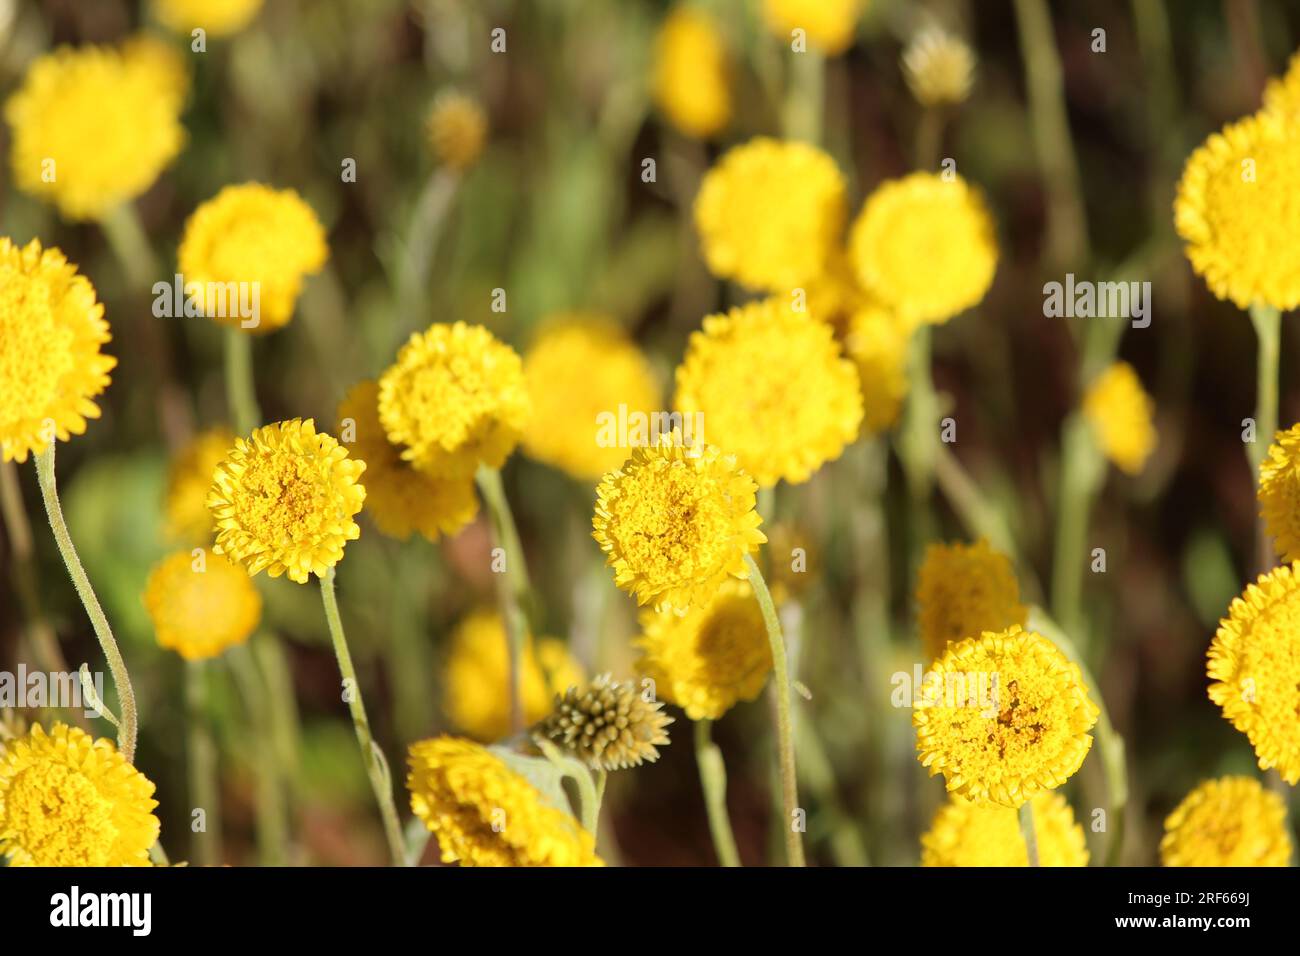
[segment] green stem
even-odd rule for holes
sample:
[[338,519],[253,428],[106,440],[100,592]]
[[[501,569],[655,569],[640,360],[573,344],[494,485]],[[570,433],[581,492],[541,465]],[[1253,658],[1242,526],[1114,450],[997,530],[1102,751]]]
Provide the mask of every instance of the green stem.
[[256,790],[257,839],[262,865],[284,866],[288,855],[288,824],[284,798],[285,778],[277,752],[279,731],[275,724],[273,699],[275,695],[261,675],[254,657],[246,644],[230,649],[227,656],[231,671],[240,689],[248,714],[253,747],[258,770]]
[[227,401],[237,433],[248,436],[261,422],[261,414],[255,393],[252,356],[252,334],[237,328],[231,327],[224,330],[225,381]]
[[191,810],[202,809],[204,817],[204,829],[195,834],[195,857],[199,866],[214,866],[220,862],[220,798],[217,780],[217,755],[207,717],[206,661],[188,659],[185,663],[185,696],[187,713],[189,758],[188,763],[189,793],[192,804]]
[[778,615],[761,571],[751,555],[746,554],[745,559],[751,585],[761,610],[771,647],[776,688],[777,733],[784,819],[783,823],[788,865],[800,867],[805,865],[801,833],[794,825],[795,814],[798,809],[797,777],[793,739],[793,725],[791,709],[791,689],[786,650]]
[[159,265],[134,205],[127,201],[109,213],[100,221],[100,225],[119,264],[126,275],[131,289],[136,292],[148,291],[159,274]]
[[719,862],[723,867],[740,867],[741,863],[726,805],[726,769],[720,749],[711,739],[711,720],[701,719],[694,722],[695,754],[700,775],[710,833]]
[[939,442],[938,437],[939,401],[933,385],[931,369],[931,327],[923,324],[913,332],[909,348],[908,367],[909,390],[898,442],[898,449],[906,480],[910,505],[909,537],[914,564],[918,563],[923,546],[932,536],[933,525],[929,505],[934,483]]
[[402,335],[423,325],[417,316],[421,299],[427,287],[429,268],[436,249],[438,238],[460,181],[459,174],[441,166],[430,175],[418,198],[407,237],[400,275],[397,308],[397,326]]
[[1019,808],[1018,815],[1021,834],[1024,841],[1027,853],[1027,866],[1032,867],[1039,867],[1040,865],[1032,805],[1027,799]]
[[987,538],[992,547],[1011,558],[1015,564],[1020,565],[1015,539],[1001,511],[985,498],[978,485],[967,472],[957,457],[945,443],[939,443],[935,469],[938,486],[972,536]]
[[1085,633],[1082,610],[1082,590],[1087,559],[1086,536],[1093,501],[1105,471],[1105,462],[1093,440],[1088,423],[1080,413],[1073,413],[1063,427],[1063,448],[1059,471],[1059,488],[1057,504],[1057,520],[1052,575],[1051,605],[1053,613],[1068,633],[1083,637]]
[[514,734],[524,729],[525,717],[522,702],[521,679],[522,663],[530,631],[528,618],[525,610],[530,594],[529,578],[520,540],[498,470],[480,466],[476,479],[489,513],[495,545],[503,550],[505,566],[498,590],[502,616],[506,624],[508,639],[511,729]]
[[918,171],[934,171],[938,166],[943,137],[944,115],[940,109],[932,107],[924,107],[920,115],[916,132],[916,151],[915,160]]
[[591,770],[582,762],[564,753],[557,746],[539,734],[533,737],[533,742],[542,752],[548,761],[564,776],[574,781],[578,791],[579,799],[580,821],[582,825],[594,838],[597,834],[600,806],[603,793],[603,781],[598,792]]
[[1279,359],[1280,351],[1280,313],[1278,309],[1257,302],[1250,310],[1250,316],[1257,335],[1257,396],[1255,418],[1256,427],[1255,442],[1248,445],[1248,455],[1253,472],[1252,479],[1258,481],[1260,468],[1278,426]]
[[327,623],[345,687],[345,694],[364,761],[381,814],[394,865],[405,866],[405,852],[398,814],[394,803],[391,781],[386,762],[373,738],[358,681],[342,625],[334,588],[335,571],[333,567],[319,580]]
[[135,697],[126,667],[110,626],[78,556],[65,522],[58,496],[55,473],[55,442],[51,441],[43,452],[36,456],[36,468],[46,512],[61,555],[88,615],[109,667],[118,696],[121,713],[118,740],[118,749],[129,764],[134,760],[138,728],[138,718]]
[[814,145],[820,145],[823,135],[825,104],[825,57],[817,51],[808,50],[801,53],[793,52],[789,86],[784,105],[783,127],[787,138],[805,141]]

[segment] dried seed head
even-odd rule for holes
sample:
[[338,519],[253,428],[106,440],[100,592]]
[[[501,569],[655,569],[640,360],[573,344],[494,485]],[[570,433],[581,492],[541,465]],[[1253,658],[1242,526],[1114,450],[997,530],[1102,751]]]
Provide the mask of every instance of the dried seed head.
[[962,103],[967,98],[974,78],[976,59],[971,49],[962,40],[936,27],[924,30],[915,37],[905,50],[902,59],[904,76],[915,98],[923,105],[929,107]]
[[583,692],[573,686],[562,696],[557,695],[555,708],[552,714],[538,726],[537,733],[566,747],[592,769],[615,770],[655,761],[658,755],[657,747],[669,744],[666,726],[674,720],[662,711],[662,701],[645,701],[633,681],[614,681],[608,673],[597,677]]

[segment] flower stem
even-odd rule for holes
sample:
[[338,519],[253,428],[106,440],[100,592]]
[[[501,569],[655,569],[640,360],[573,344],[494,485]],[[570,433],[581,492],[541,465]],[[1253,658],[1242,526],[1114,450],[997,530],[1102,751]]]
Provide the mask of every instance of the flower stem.
[[232,327],[225,330],[224,354],[225,362],[225,380],[227,401],[237,433],[246,437],[261,422],[261,414],[256,397],[253,374],[251,334]]
[[118,696],[121,713],[118,741],[119,750],[127,763],[133,763],[136,747],[138,719],[135,697],[126,667],[110,626],[78,556],[65,522],[58,495],[55,474],[55,442],[51,441],[43,452],[36,456],[36,468],[46,512],[61,555],[88,615],[109,667]]
[[397,304],[397,327],[403,339],[407,332],[421,326],[421,322],[416,318],[421,300],[426,290],[429,267],[436,250],[438,238],[460,181],[460,174],[440,166],[428,179],[418,198],[406,240],[402,264],[400,268]]
[[1027,853],[1027,866],[1036,868],[1040,866],[1033,812],[1031,802],[1027,800],[1020,807],[1018,813],[1021,834],[1024,841]]
[[480,466],[476,476],[477,483],[488,509],[495,545],[504,551],[504,572],[498,588],[502,616],[506,624],[508,638],[511,730],[516,733],[524,729],[525,717],[522,704],[521,681],[522,663],[529,633],[529,622],[525,609],[530,591],[529,578],[520,540],[498,470]]
[[726,772],[721,751],[711,740],[711,720],[701,719],[694,722],[695,753],[700,775],[709,827],[719,861],[723,867],[740,867],[741,863],[726,805]]
[[202,866],[218,865],[220,858],[220,802],[217,781],[217,756],[207,717],[206,661],[189,659],[185,663],[185,694],[188,729],[188,753],[189,795],[192,803],[191,810],[202,809],[204,816],[204,829],[195,834],[195,854],[197,863]]
[[1081,638],[1086,636],[1082,611],[1082,596],[1088,521],[1096,491],[1104,474],[1105,462],[1097,449],[1082,414],[1074,413],[1064,424],[1062,434],[1063,450],[1060,464],[1056,530],[1052,574],[1051,606],[1054,615],[1066,632]]
[[284,792],[287,788],[287,768],[282,766],[277,753],[281,728],[277,725],[275,696],[259,671],[257,662],[249,646],[243,645],[229,649],[227,660],[249,715],[250,736],[258,771],[255,794],[259,855],[264,866],[285,866],[288,855],[288,828]]
[[785,817],[783,822],[788,865],[800,867],[805,865],[801,831],[794,827],[795,814],[799,810],[791,708],[791,689],[786,650],[780,623],[771,596],[761,572],[752,555],[746,554],[745,560],[749,573],[749,580],[762,613],[770,641],[776,685],[777,732],[782,790],[782,800]]
[[823,135],[825,104],[825,57],[814,49],[793,53],[790,71],[790,81],[784,105],[783,125],[787,138],[799,140],[815,145],[820,145]]
[[151,288],[151,281],[157,277],[159,269],[158,263],[134,205],[127,201],[117,207],[100,220],[100,225],[116,258],[126,275],[132,291],[141,292]]
[[393,798],[390,774],[381,752],[373,739],[361,692],[341,621],[334,588],[335,571],[333,567],[319,581],[329,631],[345,687],[345,694],[362,754],[381,814],[394,865],[405,866],[405,851],[399,819]]
[[[1255,416],[1255,441],[1246,446],[1252,472],[1252,481],[1258,483],[1262,464],[1278,427],[1279,360],[1280,350],[1280,310],[1262,303],[1255,303],[1249,311],[1258,341],[1257,372],[1257,398]],[[1272,546],[1261,517],[1257,523],[1257,537],[1256,554],[1260,572],[1268,570],[1275,562]]]
[[934,388],[931,370],[931,327],[923,324],[912,335],[908,360],[909,391],[898,443],[898,449],[906,480],[909,496],[909,536],[913,566],[918,565],[924,544],[930,539],[933,519],[928,506],[933,487],[939,441],[937,433],[939,413],[938,397]]

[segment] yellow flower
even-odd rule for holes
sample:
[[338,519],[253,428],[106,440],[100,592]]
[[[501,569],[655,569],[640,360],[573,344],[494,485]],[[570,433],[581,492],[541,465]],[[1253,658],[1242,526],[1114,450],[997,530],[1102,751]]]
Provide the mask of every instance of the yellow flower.
[[111,338],[92,284],[55,248],[43,249],[38,239],[21,248],[0,236],[0,451],[4,460],[25,461],[30,451],[40,455],[54,438],[65,441],[86,430],[86,418],[99,418],[100,408],[91,400],[105,390],[117,359],[100,353],[101,346]]
[[1273,78],[1268,81],[1264,94],[1264,109],[1293,117],[1300,113],[1300,52],[1292,56],[1286,72],[1282,78]]
[[[921,837],[921,865],[927,867],[1028,867],[1028,856],[1016,810],[993,803],[974,803],[952,793],[949,800],[937,813],[928,832]],[[1057,792],[1043,791],[1031,799],[1039,865],[1045,867],[1084,867],[1089,860],[1084,831],[1064,797]]]
[[322,576],[342,558],[345,544],[360,535],[354,516],[361,510],[366,491],[358,481],[366,463],[352,459],[333,437],[315,431],[313,420],[292,419],[255,429],[249,439],[237,438],[233,448],[217,468],[207,501],[217,533],[213,550],[245,565],[251,575],[266,570],[272,578],[286,573],[293,582],[306,583],[310,573]]
[[644,699],[641,687],[633,681],[614,681],[610,674],[602,674],[583,690],[573,685],[556,701],[554,711],[534,732],[538,737],[552,739],[571,752],[592,770],[609,771],[639,766],[644,762],[654,763],[659,755],[657,748],[670,743],[666,728],[674,720],[662,711],[662,701]]
[[1027,622],[1028,609],[1019,602],[1019,586],[1010,560],[982,539],[973,544],[930,544],[919,571],[916,598],[919,607],[918,624],[923,652],[927,661],[934,661],[943,654],[951,643],[980,636],[986,631],[1001,631]]
[[413,813],[422,820],[439,842],[442,862],[473,866],[603,866],[595,853],[594,840],[569,813],[548,804],[541,794],[523,777],[482,746],[463,739],[444,736],[415,743],[409,748],[407,781]]
[[213,536],[213,523],[206,502],[216,468],[235,444],[235,435],[227,426],[220,426],[206,430],[197,436],[178,454],[169,467],[164,507],[166,532],[171,539],[197,543],[209,543]]
[[699,10],[679,5],[673,8],[661,27],[655,41],[653,93],[656,104],[673,125],[688,136],[707,139],[723,128],[730,119],[732,108],[729,56],[718,26],[711,16]]
[[1228,617],[1221,621],[1208,653],[1209,695],[1233,726],[1246,735],[1254,748],[1261,770],[1276,767],[1283,778],[1293,785],[1300,781],[1300,652],[1295,639],[1300,630],[1300,566],[1292,564],[1265,573],[1230,605]]
[[737,702],[754,700],[761,692],[772,669],[771,649],[761,612],[748,581],[729,580],[723,583],[710,601],[679,616],[670,610],[641,612],[642,636],[635,642],[641,653],[638,671],[655,682],[655,696],[682,707],[692,720],[718,719]]
[[1286,804],[1281,796],[1267,790],[1256,780],[1248,777],[1231,776],[1206,781],[1193,790],[1166,819],[1160,847],[1161,863],[1167,867],[1284,867],[1289,865],[1292,849],[1286,818]]
[[431,542],[443,535],[454,535],[473,520],[479,509],[472,477],[440,478],[418,471],[401,458],[401,449],[388,441],[378,418],[379,385],[371,379],[355,385],[339,406],[340,433],[351,446],[351,454],[366,463],[365,483],[366,495],[365,509],[381,532],[392,537],[406,539],[416,530]]
[[198,660],[216,657],[228,648],[246,641],[260,622],[261,598],[246,572],[223,557],[202,548],[202,558],[185,550],[173,553],[157,564],[149,576],[143,599],[161,646],[174,650],[187,660]]
[[[446,715],[456,728],[475,739],[490,742],[506,737],[511,731],[508,636],[500,615],[492,610],[478,610],[469,614],[458,623],[452,635],[444,682]],[[542,637],[526,648],[521,675],[521,695],[525,723],[533,724],[550,714],[555,697],[585,680],[584,670],[568,651],[564,642],[554,637]]]
[[810,47],[829,55],[841,53],[852,44],[857,21],[865,6],[866,0],[763,0],[763,16],[768,28],[773,35],[788,42],[792,41],[792,34],[795,29],[803,30]]
[[910,321],[940,324],[980,302],[989,288],[996,269],[998,254],[992,221],[979,192],[955,175],[951,182],[932,172],[916,172],[897,180],[884,182],[869,196],[850,233],[850,256],[863,288]]
[[705,317],[703,329],[692,334],[682,363],[677,369],[675,407],[687,416],[701,412],[707,441],[736,456],[737,461],[763,488],[781,481],[804,482],[827,461],[834,460],[857,438],[863,416],[863,401],[855,365],[843,356],[830,326],[793,310],[784,300],[774,298],[745,304],[725,314]]
[[[284,326],[292,317],[305,276],[320,271],[329,255],[324,230],[316,215],[294,190],[275,190],[255,182],[224,187],[215,197],[201,204],[187,220],[178,253],[178,266],[187,286],[196,282],[203,288],[205,313],[219,322],[257,333],[269,332]],[[254,291],[257,295],[255,315],[245,318],[238,306],[251,299]],[[247,293],[231,284],[249,283]]]
[[457,171],[464,171],[473,165],[481,153],[487,137],[487,119],[480,104],[473,98],[455,91],[444,91],[435,100],[429,112],[426,125],[429,142],[435,157],[440,163]]
[[1042,635],[1013,626],[1004,632],[991,632],[950,645],[925,676],[912,713],[920,762],[934,775],[944,773],[947,789],[977,801],[990,801],[1015,809],[1042,790],[1059,787],[1080,767],[1092,743],[1091,729],[1100,711],[1089,698],[1079,669]]
[[1174,207],[1176,231],[1187,244],[1185,252],[1194,270],[1203,277],[1213,294],[1244,309],[1259,301],[1287,312],[1300,304],[1300,248],[1292,240],[1300,230],[1300,199],[1294,187],[1300,179],[1300,129],[1283,111],[1266,111],[1225,126],[1221,133],[1212,134],[1189,158],[1178,186]]
[[429,474],[447,477],[471,477],[479,465],[499,468],[518,443],[531,411],[520,357],[482,326],[459,323],[431,325],[424,333],[414,333],[399,352],[395,364],[385,371],[379,382],[379,417],[390,442],[403,446],[402,457]]
[[5,117],[12,130],[11,162],[17,188],[56,205],[65,218],[73,220],[98,219],[145,192],[181,151],[186,137],[179,117],[188,89],[188,76],[180,56],[157,41],[139,40],[117,47],[99,46],[61,47],[36,59],[28,69],[21,87],[5,102]]
[[832,157],[810,145],[760,137],[729,150],[705,176],[693,207],[706,264],[713,274],[759,289],[786,291],[817,278],[823,271],[842,232],[846,214],[845,183]]
[[913,95],[922,106],[931,107],[958,104],[966,100],[974,78],[975,58],[969,46],[959,38],[936,27],[920,31],[908,45],[902,56],[903,70],[906,81]]
[[622,420],[621,407],[631,416],[650,416],[660,408],[661,391],[650,364],[639,348],[612,321],[597,315],[565,313],[547,320],[533,345],[524,356],[523,369],[535,421],[545,425],[529,429],[523,438],[523,448],[531,457],[558,468],[580,480],[594,480],[624,463],[630,451],[612,431],[610,423]]
[[203,28],[210,37],[227,36],[238,32],[248,25],[262,7],[262,0],[153,0],[154,11],[160,23],[178,33],[190,34],[196,28]]
[[659,445],[635,449],[623,467],[606,475],[599,484],[592,533],[607,556],[607,564],[614,569],[616,585],[635,596],[640,604],[653,604],[656,610],[671,609],[681,612],[708,603],[726,579],[748,577],[744,558],[766,540],[759,528],[762,520],[755,510],[757,486],[751,477],[736,467],[735,459],[710,446],[683,447],[677,434],[661,437]]
[[907,375],[908,348],[911,328],[886,308],[877,304],[867,304],[852,313],[845,336],[845,350],[857,367],[864,408],[863,429],[869,434],[878,434],[892,427],[898,418],[909,387]]
[[807,314],[814,319],[830,324],[839,336],[843,334],[853,313],[873,305],[872,301],[862,292],[851,264],[845,251],[836,248],[819,275],[803,285],[790,290],[791,302],[797,302],[797,289],[802,289]]
[[148,852],[160,833],[160,823],[155,815],[154,784],[127,762],[108,739],[95,740],[79,729],[55,722],[48,734],[37,723],[24,738],[0,742],[0,857],[7,856],[11,866],[70,867],[150,866]]
[[1267,534],[1273,540],[1276,553],[1288,562],[1300,560],[1300,423],[1287,430],[1277,432],[1265,458],[1261,463],[1258,496]]
[[1113,362],[1088,388],[1083,401],[1083,411],[1098,444],[1108,459],[1124,472],[1136,476],[1141,470],[1156,445],[1156,434],[1153,422],[1153,402],[1143,388],[1135,370],[1127,362]]

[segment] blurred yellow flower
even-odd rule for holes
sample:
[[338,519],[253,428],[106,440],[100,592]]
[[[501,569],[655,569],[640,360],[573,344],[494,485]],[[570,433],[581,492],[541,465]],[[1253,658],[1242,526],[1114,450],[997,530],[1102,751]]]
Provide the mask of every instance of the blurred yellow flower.
[[736,457],[738,464],[764,488],[783,480],[794,483],[804,482],[825,463],[834,460],[857,438],[863,415],[863,401],[855,365],[844,357],[829,325],[792,310],[783,299],[770,298],[734,308],[724,315],[705,317],[702,330],[692,333],[681,365],[677,368],[674,407],[686,415],[702,413],[706,440]]
[[1288,562],[1300,560],[1300,423],[1287,430],[1277,432],[1260,467],[1258,497],[1267,535],[1272,539],[1276,553]]
[[694,216],[707,266],[713,274],[758,289],[784,292],[816,279],[824,271],[842,232],[846,214],[845,182],[832,157],[812,145],[760,137],[729,150],[705,176],[694,204]]
[[174,31],[187,34],[198,28],[204,29],[209,36],[226,36],[236,33],[248,25],[261,9],[263,0],[153,0],[154,11],[160,23]]
[[26,461],[29,453],[41,454],[53,439],[65,441],[86,431],[86,418],[98,418],[101,412],[92,399],[106,389],[116,358],[100,353],[101,346],[110,340],[109,327],[93,286],[56,248],[43,248],[37,239],[20,248],[6,238],[0,237],[0,451],[4,460]]
[[48,733],[37,723],[26,736],[0,744],[0,857],[8,857],[9,866],[76,867],[150,866],[148,851],[158,838],[161,826],[155,814],[154,785],[123,758],[109,739],[94,739],[82,730],[55,722]]
[[897,180],[885,181],[869,196],[850,233],[850,256],[862,287],[911,322],[941,323],[980,303],[994,278],[998,255],[992,220],[979,192],[954,173],[950,180],[939,174],[916,172]]
[[470,96],[454,91],[445,91],[438,95],[430,109],[426,123],[429,143],[435,157],[441,164],[457,171],[464,171],[474,164],[482,152],[487,136],[487,118],[480,104]]
[[5,117],[12,130],[11,160],[15,185],[23,191],[55,204],[64,217],[71,220],[99,219],[145,192],[181,151],[186,137],[179,115],[188,92],[188,74],[179,54],[158,41],[143,38],[115,47],[101,46],[61,47],[36,59],[28,68],[21,86],[5,103]]
[[1300,127],[1282,110],[1262,112],[1225,126],[1222,131],[1211,135],[1187,160],[1174,202],[1176,233],[1186,242],[1185,252],[1194,270],[1202,276],[1213,294],[1243,309],[1260,302],[1287,312],[1300,304],[1300,247],[1292,239],[1300,230],[1300,206],[1294,186],[1300,179]]
[[[321,271],[329,255],[324,229],[311,207],[292,189],[276,190],[254,182],[224,187],[215,197],[201,204],[187,220],[178,253],[178,267],[187,287],[194,282],[202,286],[204,313],[220,322],[258,333],[272,332],[290,322],[305,276]],[[231,283],[244,283],[257,292],[257,314],[250,319],[231,306]]]
[[844,333],[851,315],[861,309],[869,307],[873,302],[862,291],[846,252],[837,248],[831,254],[821,273],[813,279],[790,291],[790,301],[794,304],[798,303],[801,288],[803,303],[809,316],[832,326],[840,336]]
[[235,444],[235,434],[227,426],[218,426],[204,431],[195,437],[178,454],[169,465],[164,505],[165,531],[169,539],[198,544],[211,543],[214,531],[212,517],[206,503],[216,468]]
[[185,551],[175,552],[156,564],[148,578],[143,599],[161,646],[175,651],[188,661],[216,657],[228,648],[246,641],[261,621],[261,598],[246,572],[222,556],[202,549],[201,556]]
[[642,689],[634,681],[614,681],[609,673],[597,676],[586,688],[571,686],[556,702],[554,710],[535,732],[569,750],[592,770],[611,771],[639,766],[644,762],[654,763],[659,756],[657,748],[670,743],[666,728],[674,720],[663,712],[662,701],[645,699]]
[[396,362],[383,373],[379,383],[379,417],[390,442],[404,447],[400,455],[420,470],[442,477],[471,477],[479,466],[500,467],[519,441],[531,411],[520,356],[480,325],[434,324],[423,333],[414,333],[398,353]]
[[366,465],[361,461],[353,460],[331,435],[315,432],[313,420],[295,419],[255,429],[249,438],[239,438],[215,472],[207,501],[217,533],[213,550],[245,565],[251,575],[265,570],[273,578],[286,573],[296,583],[306,583],[311,572],[321,577],[342,558],[345,544],[360,535],[354,516],[361,510],[366,491],[358,480]]
[[1295,53],[1290,59],[1286,73],[1280,78],[1273,78],[1268,81],[1263,97],[1265,110],[1287,114],[1294,118],[1300,111],[1300,53]]
[[948,790],[977,801],[990,801],[1015,809],[1042,790],[1057,788],[1079,769],[1093,741],[1089,733],[1100,712],[1089,697],[1079,668],[1043,636],[1014,626],[1002,632],[988,632],[950,645],[925,676],[914,703],[913,722],[917,732],[918,759],[931,775],[944,774]]
[[1002,631],[1014,625],[1026,625],[1029,610],[1019,601],[1019,586],[1010,560],[982,539],[973,544],[930,544],[919,571],[916,597],[921,645],[926,661],[933,661],[942,655],[951,643],[980,636],[987,631]]
[[421,819],[439,842],[442,862],[470,866],[537,866],[560,867],[605,865],[595,853],[594,839],[570,814],[547,803],[543,796],[523,777],[484,747],[466,740],[445,736],[418,742],[409,748],[407,781],[413,813]]
[[1154,406],[1131,365],[1123,361],[1112,363],[1089,387],[1083,399],[1083,411],[1097,443],[1108,459],[1124,472],[1134,476],[1141,471],[1156,444],[1156,433],[1153,422]]
[[[993,803],[976,803],[952,793],[949,800],[936,814],[930,828],[921,838],[921,865],[925,867],[1028,867],[1028,856],[1016,810]],[[1031,799],[1039,865],[1045,867],[1082,867],[1088,864],[1089,856],[1084,832],[1067,801],[1057,792],[1043,791]]]
[[1221,620],[1208,652],[1209,695],[1236,729],[1246,734],[1255,751],[1260,769],[1276,768],[1283,778],[1293,785],[1300,781],[1300,652],[1295,638],[1300,631],[1300,567],[1293,564],[1263,574],[1231,603],[1228,617]]
[[[494,610],[476,610],[460,620],[453,631],[444,680],[444,704],[447,717],[458,730],[480,741],[490,742],[506,737],[511,729],[508,638],[501,616]],[[553,637],[542,637],[525,648],[520,684],[525,723],[532,724],[544,718],[551,712],[556,696],[585,681],[584,670],[568,651],[563,641]]]
[[682,707],[692,720],[718,719],[737,702],[754,700],[761,692],[772,669],[771,649],[761,610],[747,581],[726,580],[708,602],[680,616],[670,610],[641,612],[640,619],[643,635],[635,642],[641,653],[638,671],[655,682],[655,696]]
[[963,40],[938,28],[930,28],[921,31],[913,38],[904,51],[902,59],[904,77],[913,95],[922,106],[931,107],[959,104],[967,99],[974,77],[975,57],[971,49]]
[[454,535],[473,520],[478,512],[478,502],[472,477],[439,478],[417,470],[401,458],[401,449],[389,441],[379,421],[378,409],[379,389],[375,380],[359,382],[350,390],[339,406],[340,435],[353,457],[365,462],[366,512],[381,532],[392,537],[406,539],[415,531],[433,542],[443,535]]
[[852,44],[857,22],[866,5],[866,0],[763,0],[763,16],[769,30],[778,38],[789,42],[793,41],[792,31],[803,30],[809,47],[829,55],[840,54]]
[[1194,789],[1165,820],[1165,832],[1160,844],[1161,863],[1167,867],[1284,867],[1289,865],[1292,849],[1286,817],[1286,804],[1280,795],[1266,790],[1258,781],[1248,777],[1231,776],[1206,781]]
[[711,446],[683,447],[677,434],[661,436],[660,444],[636,449],[622,468],[606,475],[599,485],[592,534],[605,552],[617,585],[637,598],[638,604],[682,612],[708,603],[727,579],[748,577],[744,558],[767,539],[759,529],[762,519],[755,510],[757,486],[752,478],[736,466],[735,459]]
[[535,459],[559,468],[578,480],[594,480],[623,463],[631,452],[622,441],[608,441],[606,423],[620,420],[620,407],[631,415],[649,416],[660,410],[661,390],[647,357],[612,320],[596,314],[562,313],[545,319],[536,340],[523,358],[523,368],[534,421],[543,426],[528,429],[522,440],[524,451]]
[[667,16],[656,37],[652,88],[656,104],[673,125],[688,136],[707,139],[723,128],[731,117],[732,105],[729,55],[718,26],[711,16],[698,9],[677,5]]
[[849,319],[844,341],[847,354],[856,366],[863,400],[863,430],[869,434],[878,434],[891,428],[897,421],[908,392],[907,361],[912,328],[886,307],[869,302],[853,311]]

